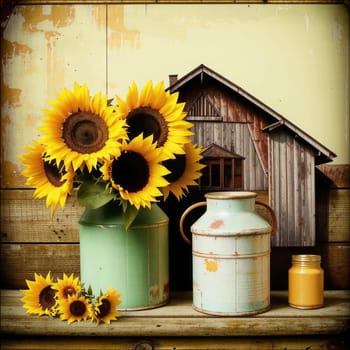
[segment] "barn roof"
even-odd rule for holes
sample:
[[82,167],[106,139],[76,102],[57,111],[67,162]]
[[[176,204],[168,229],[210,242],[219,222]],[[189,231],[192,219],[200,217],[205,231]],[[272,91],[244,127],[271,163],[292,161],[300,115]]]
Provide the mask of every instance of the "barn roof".
[[266,132],[273,132],[281,128],[283,128],[287,130],[302,141],[310,145],[315,151],[315,163],[318,164],[326,163],[332,161],[336,156],[336,154],[321,144],[316,140],[277,112],[240,87],[206,66],[202,64],[179,79],[174,79],[176,75],[171,75],[171,85],[167,88],[172,92],[180,90],[188,83],[195,79],[199,79],[201,83],[208,77],[216,81],[240,96],[249,103],[254,105],[254,106],[267,114],[272,122],[268,126],[263,129]]

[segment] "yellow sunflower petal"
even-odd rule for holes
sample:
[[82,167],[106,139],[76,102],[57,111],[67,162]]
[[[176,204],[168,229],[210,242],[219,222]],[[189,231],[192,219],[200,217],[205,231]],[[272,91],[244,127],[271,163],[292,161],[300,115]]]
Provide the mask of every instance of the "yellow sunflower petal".
[[130,85],[129,91],[127,97],[127,103],[130,109],[133,109],[138,107],[139,106],[138,95],[138,88],[135,82],[132,82],[131,87]]
[[55,292],[52,287],[53,282],[52,282],[50,273],[48,273],[46,277],[35,273],[34,275],[35,279],[34,281],[26,280],[28,288],[27,290],[20,290],[24,296],[20,299],[24,303],[23,308],[27,309],[27,313],[41,316],[42,315],[54,315],[56,311],[55,309],[56,305]]
[[98,162],[103,159],[111,158],[110,149],[120,149],[121,145],[121,140],[127,139],[126,126],[125,121],[121,120],[114,111],[113,107],[107,105],[107,97],[97,93],[92,97],[90,97],[89,90],[86,85],[80,86],[75,82],[73,92],[67,89],[62,90],[61,94],[56,96],[56,101],[50,103],[53,108],[52,110],[43,110],[47,117],[42,120],[44,124],[38,129],[43,132],[41,141],[45,146],[49,160],[54,160],[58,163],[63,162],[68,169],[72,165],[74,172],[83,165],[90,171],[95,168]]
[[46,197],[46,206],[51,208],[51,215],[53,216],[58,205],[64,206],[65,202],[73,187],[74,172],[69,168],[64,170],[64,171],[61,175],[55,163],[50,162],[43,159],[46,149],[40,142],[34,141],[34,146],[25,148],[30,153],[20,155],[21,161],[25,168],[22,172],[23,175],[27,177],[26,185],[36,188],[35,189],[33,196],[39,199]]
[[98,300],[95,306],[93,315],[93,319],[97,321],[98,324],[102,322],[109,324],[112,320],[116,320],[120,314],[117,309],[121,302],[120,298],[121,294],[117,293],[116,289],[111,289],[98,298]]
[[92,307],[90,301],[86,297],[73,294],[74,295],[69,295],[67,299],[63,299],[59,300],[58,310],[59,310],[61,320],[67,320],[68,324],[70,324],[76,321],[79,322],[83,320],[87,320],[92,314]]
[[144,132],[144,136],[152,135],[158,147],[164,148],[164,154],[169,158],[175,158],[175,154],[183,154],[183,145],[190,142],[190,136],[194,134],[190,130],[193,124],[185,120],[186,114],[183,110],[185,105],[184,103],[178,103],[178,93],[171,93],[164,90],[164,82],[160,82],[153,87],[152,81],[148,81],[143,87],[139,96],[136,84],[133,82],[128,91],[127,96],[125,101],[118,97],[116,98],[117,102],[116,110],[118,115],[123,119],[125,119],[128,125],[129,137],[133,138]]
[[152,82],[150,79],[145,85],[142,90],[140,96],[140,104],[141,106],[145,106],[150,103],[150,100],[152,96]]
[[[203,149],[191,143],[187,143],[184,147],[185,152],[185,156],[177,156],[177,159],[165,161],[165,166],[167,166],[170,171],[174,170],[174,174],[170,174],[166,179],[171,183],[166,187],[162,188],[165,201],[171,192],[172,192],[179,201],[188,191],[188,186],[193,185],[197,185],[196,179],[197,180],[201,177],[201,169],[205,166],[199,162],[202,158],[201,154]],[[179,164],[176,162],[181,162],[181,169],[183,166],[183,170],[180,174],[176,173],[176,169],[179,168]]]
[[159,189],[169,184],[164,178],[169,172],[164,166],[159,163],[165,159],[162,150],[156,147],[152,136],[145,138],[139,135],[128,143],[124,143],[120,157],[117,157],[111,161],[106,161],[100,170],[103,174],[103,178],[107,181],[111,181],[112,187],[119,191],[121,198],[128,201],[138,209],[145,206],[150,207],[151,203],[157,201],[157,196],[163,195]]
[[58,278],[56,283],[53,284],[52,288],[56,290],[57,291],[56,296],[57,294],[58,299],[68,299],[68,296],[75,295],[79,295],[81,291],[80,280],[79,282],[79,277],[74,277],[73,273],[69,276],[68,276],[64,273],[62,279]]

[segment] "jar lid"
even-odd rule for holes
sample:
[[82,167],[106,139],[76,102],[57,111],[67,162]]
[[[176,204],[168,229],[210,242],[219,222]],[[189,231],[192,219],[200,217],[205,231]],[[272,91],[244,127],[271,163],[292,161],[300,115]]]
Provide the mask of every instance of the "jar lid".
[[292,262],[320,262],[321,260],[321,256],[319,255],[315,255],[311,254],[307,255],[308,254],[303,254],[301,255],[292,255]]

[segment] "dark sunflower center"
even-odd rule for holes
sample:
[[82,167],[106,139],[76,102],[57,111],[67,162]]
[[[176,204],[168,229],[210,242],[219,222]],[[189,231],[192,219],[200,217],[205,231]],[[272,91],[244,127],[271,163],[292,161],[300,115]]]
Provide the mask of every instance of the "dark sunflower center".
[[67,146],[72,150],[82,154],[88,154],[96,152],[102,149],[108,139],[109,132],[108,131],[108,127],[102,118],[94,114],[86,112],[77,112],[68,117],[63,124],[62,137]]
[[45,174],[48,180],[53,186],[58,187],[62,186],[62,184],[65,183],[61,181],[61,178],[63,174],[57,166],[55,162],[51,162],[43,161]]
[[140,107],[133,110],[127,115],[128,133],[129,138],[132,139],[139,135],[142,131],[145,137],[152,135],[154,140],[158,146],[163,146],[166,141],[168,137],[168,127],[167,123],[162,115],[159,111],[154,109],[150,107]]
[[39,297],[39,303],[41,306],[43,310],[50,309],[56,304],[55,295],[56,294],[55,290],[52,289],[51,286],[47,286],[40,292]]
[[102,304],[98,306],[98,311],[99,315],[101,318],[107,316],[109,313],[111,308],[111,304],[110,304],[109,300],[105,299],[103,299],[101,303]]
[[74,287],[70,286],[68,286],[63,289],[63,293],[62,293],[65,299],[69,298],[67,297],[73,295],[76,293],[76,289],[75,291]]
[[86,311],[86,307],[85,303],[79,300],[74,300],[70,305],[70,312],[73,316],[77,316],[78,317],[84,315],[84,314]]
[[176,159],[170,159],[163,162],[163,164],[171,173],[166,175],[165,178],[168,182],[172,183],[176,181],[184,174],[186,167],[186,156],[184,155],[176,155]]
[[112,164],[112,173],[111,175],[113,182],[121,186],[126,190],[130,192],[136,192],[143,189],[147,184],[150,176],[149,167],[147,161],[138,153],[131,151],[127,152],[123,152],[118,159],[115,159]]

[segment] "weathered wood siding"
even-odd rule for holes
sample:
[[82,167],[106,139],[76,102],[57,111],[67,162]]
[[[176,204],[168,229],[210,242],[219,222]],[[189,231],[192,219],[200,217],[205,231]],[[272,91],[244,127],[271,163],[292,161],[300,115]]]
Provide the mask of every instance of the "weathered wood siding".
[[310,246],[315,245],[315,168],[313,151],[298,142],[298,140],[289,134],[280,130],[278,133],[271,133],[270,168],[270,200],[277,216],[278,227],[278,231],[273,240],[274,246]]
[[188,113],[187,119],[191,121],[194,125],[193,131],[194,131],[193,141],[197,144],[205,147],[215,143],[232,152],[240,155],[245,158],[244,163],[244,190],[255,190],[259,191],[268,189],[267,170],[267,154],[268,136],[262,132],[262,128],[267,125],[261,115],[259,115],[257,110],[245,104],[241,99],[214,83],[209,79],[205,79],[203,83],[199,82],[195,82],[188,87],[185,91],[181,91],[180,97],[182,101],[186,101],[186,109]]
[[213,143],[220,144],[223,148],[240,155],[245,158],[244,163],[244,190],[256,190],[258,191],[267,190],[268,186],[267,177],[264,173],[252,139],[250,131],[247,123],[208,122],[197,122],[191,121],[195,124],[193,130],[195,134],[193,138],[194,143],[203,146],[208,146]]

